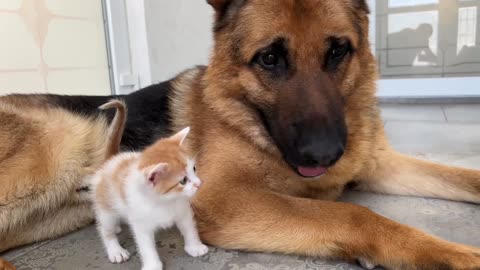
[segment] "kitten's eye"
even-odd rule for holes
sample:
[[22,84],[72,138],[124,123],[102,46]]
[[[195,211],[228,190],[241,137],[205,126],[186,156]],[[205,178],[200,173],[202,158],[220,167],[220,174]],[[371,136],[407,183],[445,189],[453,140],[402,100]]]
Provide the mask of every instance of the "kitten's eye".
[[187,177],[184,177],[179,183],[179,184],[184,185],[188,182],[188,181]]

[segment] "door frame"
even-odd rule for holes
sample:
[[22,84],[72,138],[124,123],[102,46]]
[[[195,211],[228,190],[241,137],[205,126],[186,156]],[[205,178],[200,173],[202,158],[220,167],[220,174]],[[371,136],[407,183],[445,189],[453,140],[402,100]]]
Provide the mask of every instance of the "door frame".
[[106,33],[111,75],[111,83],[114,94],[128,94],[141,88],[152,84],[150,59],[149,54],[146,25],[145,10],[145,0],[102,0],[104,9],[105,23],[105,29]]

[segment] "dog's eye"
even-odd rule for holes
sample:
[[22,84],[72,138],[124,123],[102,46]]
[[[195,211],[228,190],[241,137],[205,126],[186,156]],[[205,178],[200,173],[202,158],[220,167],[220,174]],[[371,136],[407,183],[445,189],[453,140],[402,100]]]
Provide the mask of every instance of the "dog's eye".
[[189,178],[185,177],[178,183],[182,185],[183,185],[187,184],[188,180],[188,179]]
[[193,167],[194,172],[196,172],[196,166]]
[[272,69],[276,67],[274,66],[277,66],[279,62],[279,56],[272,52],[267,52],[260,55],[259,61],[263,68],[268,69]]
[[282,72],[286,71],[287,67],[287,62],[285,56],[286,55],[279,50],[270,50],[268,51],[259,53],[256,58],[256,63],[263,69],[275,73]]
[[283,38],[277,38],[274,42],[267,46],[263,48],[258,50],[257,52],[251,60],[249,64],[253,67],[253,66],[262,68],[264,70],[271,72],[271,75],[278,76],[285,74],[288,70],[288,47],[287,41]]
[[351,50],[351,46],[349,42],[347,41],[333,40],[331,43],[330,48],[328,52],[327,58],[327,62],[326,64],[328,69],[335,69],[344,59]]
[[334,59],[338,59],[342,58],[346,55],[348,51],[348,47],[345,45],[340,45],[331,49],[331,58]]

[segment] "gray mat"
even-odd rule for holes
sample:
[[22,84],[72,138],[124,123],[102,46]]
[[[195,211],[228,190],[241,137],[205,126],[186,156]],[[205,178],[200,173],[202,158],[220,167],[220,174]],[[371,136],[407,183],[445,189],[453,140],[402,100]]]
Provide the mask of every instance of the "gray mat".
[[[430,199],[383,195],[355,192],[348,192],[343,196],[342,201],[352,202],[366,206],[383,215],[403,223],[411,225],[446,239],[472,245],[480,246],[480,206],[469,204]],[[113,270],[140,269],[140,260],[135,248],[133,240],[127,229],[123,231],[120,238],[122,243],[134,256],[126,264],[116,265],[110,264],[107,259],[100,240],[94,227],[90,226],[84,229],[55,240],[9,252],[4,256],[10,260],[20,269],[109,269]],[[167,269],[204,270],[265,270],[269,269],[278,270],[332,270],[336,269],[349,270],[360,270],[355,266],[340,262],[334,262],[316,258],[308,258],[297,256],[289,256],[274,254],[249,253],[211,248],[209,254],[201,258],[193,258],[186,255],[183,249],[183,242],[177,230],[159,232],[157,237],[158,243],[158,250]]]

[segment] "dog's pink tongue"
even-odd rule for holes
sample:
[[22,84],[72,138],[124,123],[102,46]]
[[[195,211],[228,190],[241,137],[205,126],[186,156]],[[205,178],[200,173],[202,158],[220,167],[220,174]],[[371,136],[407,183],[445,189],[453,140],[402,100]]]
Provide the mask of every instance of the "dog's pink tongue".
[[315,177],[323,175],[327,170],[327,168],[323,167],[298,167],[298,170],[301,175],[305,177]]

